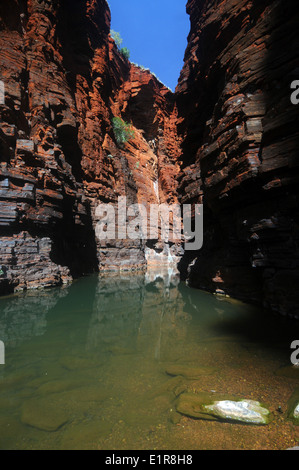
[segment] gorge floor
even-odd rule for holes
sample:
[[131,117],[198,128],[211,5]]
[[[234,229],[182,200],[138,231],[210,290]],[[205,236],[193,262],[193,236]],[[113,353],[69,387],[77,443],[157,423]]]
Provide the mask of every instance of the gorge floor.
[[[6,349],[6,364],[0,368],[0,449],[97,449],[101,450],[284,449],[295,446],[299,439],[299,431],[287,418],[287,403],[295,389],[299,386],[299,377],[287,377],[290,364],[290,345],[294,339],[294,327],[285,320],[231,299],[219,297],[189,288],[175,277],[151,274],[84,277],[66,288],[30,292],[0,299],[0,330]],[[176,412],[177,397],[185,391],[226,394],[267,403],[274,419],[268,426],[254,426],[223,422],[195,420]],[[190,370],[199,372],[190,374]]]

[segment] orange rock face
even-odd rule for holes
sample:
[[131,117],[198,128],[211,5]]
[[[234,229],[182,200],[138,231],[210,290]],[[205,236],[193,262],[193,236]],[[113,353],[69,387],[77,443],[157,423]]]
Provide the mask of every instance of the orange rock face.
[[[5,87],[4,100],[0,105],[0,287],[1,293],[34,287],[59,285],[85,273],[101,270],[142,269],[148,264],[177,263],[181,253],[180,244],[157,239],[131,240],[120,235],[126,223],[117,220],[118,237],[114,240],[99,240],[96,233],[100,217],[97,209],[100,203],[118,204],[118,197],[126,197],[128,204],[144,204],[148,212],[150,204],[204,203],[205,222],[204,248],[198,253],[186,253],[180,263],[181,271],[193,286],[260,303],[284,314],[299,317],[297,287],[299,272],[298,239],[298,107],[291,104],[291,81],[298,79],[298,16],[295,2],[264,0],[188,0],[187,8],[192,22],[181,78],[175,96],[147,70],[130,63],[118,50],[110,34],[110,12],[106,0],[11,0],[0,4],[0,79]],[[130,123],[132,138],[118,145],[112,124],[114,116]]]
[[[95,236],[96,208],[100,202],[117,203],[119,196],[127,196],[128,203],[176,202],[180,147],[176,132],[176,108],[173,94],[148,72],[129,63],[118,51],[114,42],[110,37],[110,13],[106,0],[82,0],[75,3],[69,0],[46,2],[42,0],[15,0],[0,6],[1,25],[0,42],[1,79],[5,87],[5,102],[0,105],[1,120],[0,125],[1,164],[0,171],[0,225],[1,229],[0,256],[0,282],[3,292],[30,287],[57,285],[66,282],[75,276],[100,269],[127,269],[144,267],[151,252],[144,241],[117,240],[113,243],[100,242]],[[134,139],[120,147],[116,142],[111,123],[115,115],[129,121],[134,129]],[[167,258],[170,246],[162,246]],[[41,252],[39,247],[46,244],[48,249]]]

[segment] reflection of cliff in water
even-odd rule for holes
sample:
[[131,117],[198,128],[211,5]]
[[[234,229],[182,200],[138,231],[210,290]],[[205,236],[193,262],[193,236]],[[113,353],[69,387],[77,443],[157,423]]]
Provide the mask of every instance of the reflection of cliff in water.
[[179,281],[178,277],[167,272],[161,275],[151,273],[136,275],[111,276],[103,278],[99,278],[88,335],[88,349],[100,349],[103,353],[122,354],[139,352],[160,360],[163,353],[163,346],[167,344],[167,350],[171,349],[180,338],[184,337],[186,319],[183,313],[183,300],[178,288]]
[[14,296],[9,297],[5,299],[1,299],[0,314],[0,339],[4,342],[6,346],[15,347],[25,341],[37,336],[41,336],[47,331],[47,313],[56,306],[57,302],[68,294],[68,288],[62,289],[54,289],[53,291],[45,290],[41,290],[37,292],[30,291]]
[[61,353],[67,350],[72,351],[74,345],[81,345],[84,349],[101,354],[125,354],[138,352],[160,360],[164,349],[171,350],[179,340],[184,338],[187,324],[183,308],[184,303],[178,288],[180,278],[167,271],[160,275],[153,271],[148,273],[115,275],[106,275],[102,277],[93,276],[74,283],[67,288],[33,291],[1,299],[0,306],[0,338],[8,348],[14,348],[28,341],[38,341],[41,352],[45,344],[52,345],[56,352],[61,349]]

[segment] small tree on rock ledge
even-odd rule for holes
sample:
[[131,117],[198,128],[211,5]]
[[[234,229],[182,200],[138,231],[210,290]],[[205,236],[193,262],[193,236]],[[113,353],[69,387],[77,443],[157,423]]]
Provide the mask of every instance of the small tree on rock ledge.
[[123,40],[119,32],[117,32],[113,30],[112,29],[110,33],[111,35],[111,36],[114,40],[121,54],[128,60],[129,60],[130,56],[130,50],[126,47],[121,47]]
[[120,49],[121,54],[128,60],[130,59],[130,50],[128,48],[124,47]]
[[119,146],[122,146],[131,139],[135,138],[135,134],[130,124],[126,123],[122,118],[118,117],[113,117],[112,121],[112,125],[116,141]]

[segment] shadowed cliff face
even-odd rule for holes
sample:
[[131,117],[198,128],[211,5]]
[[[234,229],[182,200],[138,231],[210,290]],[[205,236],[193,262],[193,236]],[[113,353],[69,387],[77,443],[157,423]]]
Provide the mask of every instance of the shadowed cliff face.
[[[128,202],[141,202],[176,201],[176,179],[179,169],[177,162],[180,149],[176,135],[176,111],[173,95],[149,73],[130,64],[118,51],[110,35],[110,12],[106,0],[81,0],[73,1],[15,0],[8,3],[1,0],[0,5],[0,78],[5,84],[5,103],[0,105],[0,268],[0,290],[4,293],[11,290],[58,285],[69,282],[73,277],[104,268],[112,269],[144,267],[146,263],[146,243],[132,243],[125,240],[108,246],[96,240],[94,228],[97,221],[95,210],[99,202],[117,203],[118,196],[128,196]],[[131,121],[136,137],[121,148],[116,144],[111,122],[113,116],[119,116]]]
[[250,301],[263,302],[266,307],[293,316],[299,316],[297,288],[298,276],[298,143],[298,108],[292,105],[290,99],[290,85],[298,73],[298,37],[296,33],[298,16],[295,2],[230,0],[209,2],[190,0],[187,7],[191,20],[191,30],[184,66],[176,92],[179,111],[179,132],[183,140],[183,170],[180,181],[180,190],[183,202],[205,201],[205,233],[203,250],[184,259],[181,268],[191,285],[225,293]]

